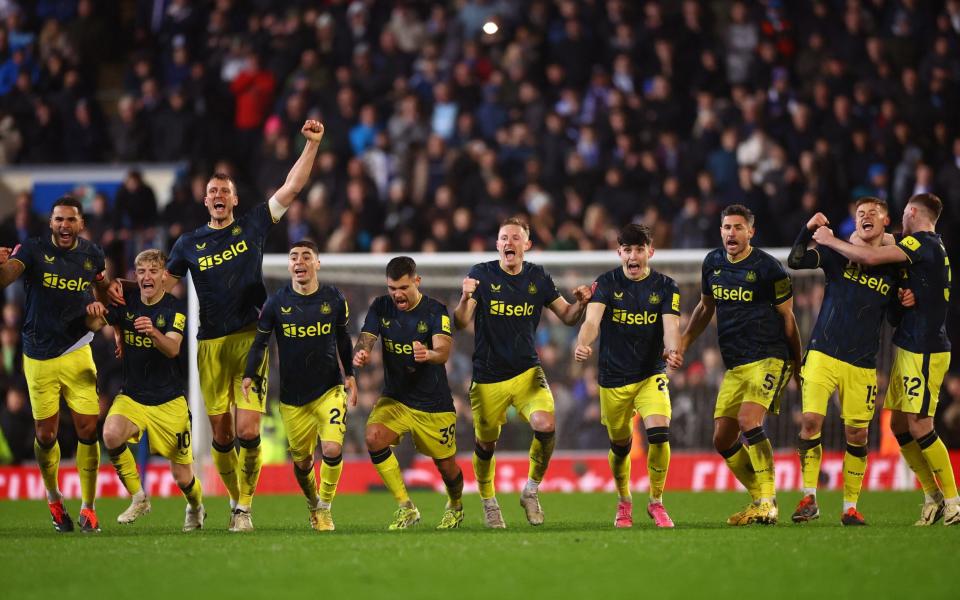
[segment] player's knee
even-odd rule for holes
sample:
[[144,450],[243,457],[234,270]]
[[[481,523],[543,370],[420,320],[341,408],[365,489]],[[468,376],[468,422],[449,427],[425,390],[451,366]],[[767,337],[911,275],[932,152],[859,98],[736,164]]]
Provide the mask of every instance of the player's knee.
[[121,434],[117,429],[105,427],[103,433],[103,440],[104,444],[108,450],[122,448],[126,440],[123,439]]
[[821,426],[819,420],[805,415],[801,419],[801,436],[806,439],[809,439],[815,436],[821,432]]
[[624,442],[620,441],[617,442],[613,441],[610,442],[610,448],[613,454],[622,458],[623,457],[629,456],[632,449],[632,441],[628,439]]
[[342,455],[342,449],[341,445],[335,442],[322,442],[321,447],[322,455],[326,457],[334,457]]
[[553,414],[541,411],[533,413],[530,418],[530,424],[533,430],[537,432],[553,432],[555,429],[555,420]]
[[456,479],[461,474],[461,470],[457,464],[454,457],[451,457],[446,459],[434,459],[434,462],[442,478],[446,481],[451,481]]
[[866,446],[868,439],[868,428],[861,428],[845,427],[845,436],[848,444],[856,446]]
[[194,474],[191,465],[178,465],[171,469],[172,475],[178,487],[183,488],[190,484],[194,478]]
[[40,445],[45,448],[52,448],[57,441],[57,431],[52,428],[38,428],[35,433],[36,438]]
[[908,426],[909,432],[913,438],[918,440],[933,431],[933,419],[928,418],[926,419],[922,419],[912,420],[908,422]]
[[737,420],[740,431],[745,432],[753,430],[761,426],[762,420],[753,415],[748,414],[746,415],[739,415]]
[[650,427],[646,429],[647,438],[650,445],[669,443],[670,434],[668,426],[660,426],[656,427]]
[[237,428],[237,436],[242,440],[247,439],[247,440],[259,437],[260,433],[260,426],[259,422],[246,422],[244,423],[238,423]]
[[376,428],[367,428],[365,435],[365,441],[368,452],[374,452],[382,449],[388,445],[384,439],[381,431]]
[[487,461],[491,460],[494,454],[496,447],[496,442],[483,442],[476,439],[474,453],[479,459]]
[[95,416],[93,418],[80,420],[76,424],[76,431],[78,438],[85,439],[96,439],[97,435],[97,420]]

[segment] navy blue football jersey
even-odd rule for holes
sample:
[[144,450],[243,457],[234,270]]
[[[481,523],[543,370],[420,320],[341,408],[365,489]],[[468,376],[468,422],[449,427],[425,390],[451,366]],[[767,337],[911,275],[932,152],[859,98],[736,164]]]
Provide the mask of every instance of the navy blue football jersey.
[[902,287],[912,290],[916,299],[916,305],[912,308],[904,310],[902,319],[893,336],[893,343],[902,349],[919,354],[945,352],[952,348],[946,333],[946,319],[949,306],[952,278],[950,262],[940,236],[933,232],[925,231],[906,236],[898,241],[898,246],[906,255],[910,261],[903,273]]

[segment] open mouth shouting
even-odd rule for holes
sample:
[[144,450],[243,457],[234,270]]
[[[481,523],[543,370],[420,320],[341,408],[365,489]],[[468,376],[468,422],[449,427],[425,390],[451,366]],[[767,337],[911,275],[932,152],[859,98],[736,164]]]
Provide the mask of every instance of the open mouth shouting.
[[59,246],[67,248],[70,247],[74,242],[76,237],[73,231],[67,228],[62,228],[57,231],[56,238]]
[[405,294],[393,294],[393,300],[395,304],[400,310],[405,311],[409,306],[409,302]]
[[626,269],[628,274],[631,278],[635,278],[639,277],[642,273],[642,269],[639,262],[633,261],[628,261],[626,265]]

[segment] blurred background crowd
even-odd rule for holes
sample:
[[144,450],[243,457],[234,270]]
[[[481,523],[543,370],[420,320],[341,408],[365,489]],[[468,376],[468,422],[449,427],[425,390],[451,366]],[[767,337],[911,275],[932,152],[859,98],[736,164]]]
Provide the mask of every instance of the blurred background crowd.
[[[728,203],[744,203],[757,214],[759,246],[788,246],[813,211],[823,210],[842,236],[852,232],[851,200],[867,194],[888,200],[895,225],[907,197],[918,192],[935,192],[946,204],[939,228],[956,265],[960,260],[960,1],[876,0],[751,1],[505,0],[392,1],[382,0],[0,0],[0,165],[177,163],[179,176],[165,206],[134,167],[114,197],[100,192],[88,200],[87,225],[90,237],[105,248],[113,275],[126,273],[137,250],[149,246],[169,247],[181,233],[207,221],[202,201],[205,178],[216,169],[237,179],[241,211],[272,194],[303,147],[299,129],[306,118],[319,118],[327,128],[311,183],[271,235],[268,251],[285,252],[290,241],[313,237],[326,252],[435,252],[489,249],[500,219],[520,212],[529,216],[536,248],[562,250],[611,249],[619,226],[632,219],[652,226],[658,248],[705,248],[715,245],[717,214]],[[0,420],[30,422],[19,372],[19,298],[15,287],[6,295],[0,336],[7,401]],[[29,191],[22,192],[0,227],[0,245],[9,246],[45,230],[45,216],[33,213]],[[575,411],[568,432],[589,423],[597,435],[561,435],[561,446],[590,447],[603,441],[592,401]],[[593,376],[563,367],[557,370],[579,379],[554,384],[595,399]],[[570,361],[565,337],[544,337],[543,360]],[[118,375],[109,347],[98,361],[107,392]],[[703,353],[707,384],[721,367]],[[943,394],[960,397],[960,384],[950,383]],[[810,301],[806,318],[811,324],[819,304]],[[457,351],[468,357],[472,342],[459,342]]]

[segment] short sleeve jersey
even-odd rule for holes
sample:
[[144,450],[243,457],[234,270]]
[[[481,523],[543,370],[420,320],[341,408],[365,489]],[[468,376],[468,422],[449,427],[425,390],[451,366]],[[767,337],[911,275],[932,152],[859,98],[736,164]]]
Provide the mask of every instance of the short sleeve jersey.
[[839,253],[825,246],[814,248],[819,258],[819,266],[824,271],[826,283],[821,308],[808,345],[808,350],[814,350],[861,368],[875,368],[880,336],[884,315],[892,299],[896,299],[897,281],[897,269],[889,265],[866,267],[849,261]]
[[272,333],[276,336],[279,355],[280,375],[280,402],[294,406],[303,406],[315,400],[332,388],[343,383],[336,341],[336,327],[346,327],[349,317],[349,308],[343,295],[335,286],[321,285],[314,293],[305,295],[298,293],[288,284],[268,299],[262,310],[257,329],[262,333]]
[[380,337],[385,377],[382,395],[396,400],[413,409],[430,413],[454,411],[453,401],[447,378],[445,364],[417,363],[413,355],[413,342],[419,342],[432,350],[434,335],[451,336],[451,321],[445,305],[423,294],[417,305],[406,311],[399,310],[388,295],[383,295],[375,299],[367,313],[362,332]]
[[183,335],[186,327],[186,318],[183,302],[170,294],[164,294],[155,304],[147,305],[141,300],[139,289],[124,293],[126,306],[110,307],[107,314],[107,322],[119,329],[122,334],[124,348],[122,360],[122,393],[143,405],[156,406],[184,395],[184,379],[178,357],[169,358],[158,349],[150,336],[137,332],[134,324],[138,317],[147,317],[162,335],[173,332]]
[[173,275],[181,279],[190,271],[198,296],[200,312],[198,339],[212,339],[230,334],[257,320],[260,309],[267,295],[262,279],[263,249],[269,229],[274,223],[267,202],[256,206],[228,226],[218,229],[207,224],[180,237],[171,251],[166,268]]
[[652,270],[643,279],[635,281],[626,277],[621,267],[602,274],[594,284],[591,302],[606,305],[600,325],[599,358],[599,384],[606,388],[620,387],[641,381],[653,375],[665,372],[666,365],[663,359],[663,315],[680,315],[680,290],[673,279]]
[[480,282],[472,297],[477,303],[475,310],[475,349],[473,359],[473,380],[478,383],[493,383],[512,378],[540,364],[536,349],[535,333],[544,307],[554,302],[560,294],[550,275],[540,266],[524,261],[520,273],[512,275],[503,270],[496,260],[475,265],[467,276]]
[[100,247],[82,238],[78,239],[73,248],[65,250],[55,244],[48,236],[29,239],[15,249],[10,259],[24,264],[23,276],[26,294],[25,312],[22,333],[24,354],[33,359],[44,360],[58,357],[78,343],[89,331],[86,325],[86,306],[94,300],[91,285],[101,279],[105,266],[104,254]]
[[915,307],[903,311],[903,317],[893,336],[893,343],[900,348],[919,354],[945,352],[952,348],[946,332],[946,320],[950,299],[952,274],[948,256],[939,234],[926,231],[906,236],[899,240],[897,245],[906,255],[909,261],[901,286],[913,291],[916,301]]
[[718,340],[723,360],[728,369],[767,358],[789,359],[790,354],[784,331],[783,320],[775,307],[792,298],[792,282],[781,263],[764,251],[754,247],[746,257],[736,262],[730,262],[723,248],[712,250],[704,260],[702,267],[701,293],[712,297],[716,303]]

